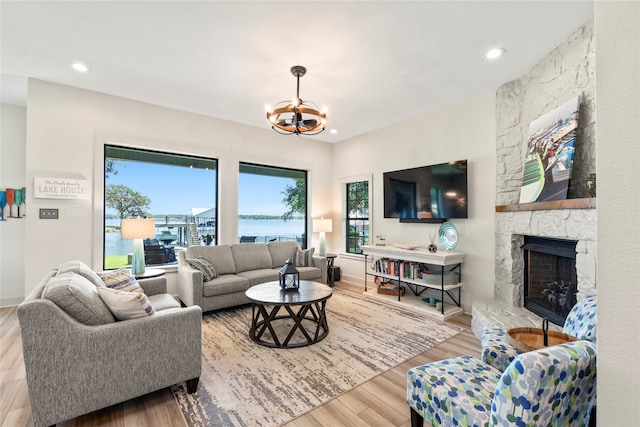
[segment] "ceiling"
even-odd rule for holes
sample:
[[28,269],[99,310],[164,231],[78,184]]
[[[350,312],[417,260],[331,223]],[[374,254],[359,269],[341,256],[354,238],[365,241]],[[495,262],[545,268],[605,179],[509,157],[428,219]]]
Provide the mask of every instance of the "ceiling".
[[[593,15],[593,1],[350,1],[328,2],[300,1],[150,1],[112,2],[74,1],[1,1],[1,102],[26,106],[26,76],[64,84],[268,129],[264,106],[294,97],[296,80],[289,71],[292,65],[304,65],[308,71],[300,82],[300,97],[328,108],[329,127],[338,133],[325,132],[312,138],[328,142],[342,141],[494,90],[502,84],[521,76]],[[493,62],[484,58],[488,48],[505,47],[506,54]],[[87,64],[92,71],[82,74],[70,69],[70,64],[77,61]]]

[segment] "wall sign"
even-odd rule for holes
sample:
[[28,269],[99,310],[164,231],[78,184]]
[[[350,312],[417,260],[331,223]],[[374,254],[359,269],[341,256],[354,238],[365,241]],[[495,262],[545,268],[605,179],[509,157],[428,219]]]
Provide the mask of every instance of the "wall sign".
[[90,197],[87,180],[79,179],[56,178],[38,177],[34,177],[34,198],[57,199],[89,199]]

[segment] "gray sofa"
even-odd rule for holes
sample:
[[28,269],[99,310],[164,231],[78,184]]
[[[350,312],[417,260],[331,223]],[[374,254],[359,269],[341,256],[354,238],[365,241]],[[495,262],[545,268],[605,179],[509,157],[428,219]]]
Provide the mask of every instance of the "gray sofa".
[[[279,279],[279,271],[288,259],[293,260],[294,252],[300,245],[294,241],[284,241],[282,242],[256,243],[210,246],[191,246],[178,253],[178,288],[180,300],[187,306],[198,305],[205,312],[250,303],[244,292],[254,285]],[[313,256],[313,266],[295,267],[300,271],[300,280],[310,280],[326,283],[327,275],[327,262],[325,257]],[[202,273],[188,264],[187,260],[199,256],[206,258],[220,276],[204,283]]]
[[[101,324],[86,324],[77,320],[78,314],[66,306],[66,311],[48,297],[46,285],[56,277],[59,269],[52,269],[17,308],[21,330],[24,361],[34,426],[48,426],[185,381],[189,392],[196,390],[201,370],[201,310],[197,307],[182,308],[172,296],[166,293],[166,279],[162,277],[138,281],[156,310],[154,314],[136,319],[119,321],[111,320]],[[99,301],[92,301],[92,305],[101,302],[98,292],[93,290]],[[82,310],[89,305],[82,304]]]

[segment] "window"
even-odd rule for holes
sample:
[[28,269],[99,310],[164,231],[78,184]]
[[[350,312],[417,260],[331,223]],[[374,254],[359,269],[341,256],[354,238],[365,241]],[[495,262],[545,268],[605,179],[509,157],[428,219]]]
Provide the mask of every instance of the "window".
[[175,246],[187,246],[203,244],[214,244],[217,240],[217,160],[207,158],[106,145],[104,151],[104,168],[105,172],[104,191],[104,269],[130,267],[134,241],[121,238],[120,231],[121,219],[143,217],[155,219],[155,236],[145,239],[145,261],[147,265],[170,264],[176,262]]
[[240,163],[239,167],[238,222],[238,234],[240,242],[262,242],[292,240],[297,240],[304,249],[306,247],[307,225],[307,171],[246,163]]
[[369,181],[364,181],[348,182],[345,189],[346,197],[346,228],[346,253],[362,254],[361,246],[369,243],[370,226],[369,217]]

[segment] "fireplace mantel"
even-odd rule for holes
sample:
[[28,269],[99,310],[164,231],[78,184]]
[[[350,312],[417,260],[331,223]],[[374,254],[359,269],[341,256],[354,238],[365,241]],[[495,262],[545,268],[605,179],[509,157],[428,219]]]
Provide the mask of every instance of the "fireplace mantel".
[[496,212],[515,212],[524,211],[547,210],[576,209],[592,209],[596,208],[596,197],[592,198],[583,198],[559,200],[537,202],[529,203],[505,205],[498,205],[494,208]]

